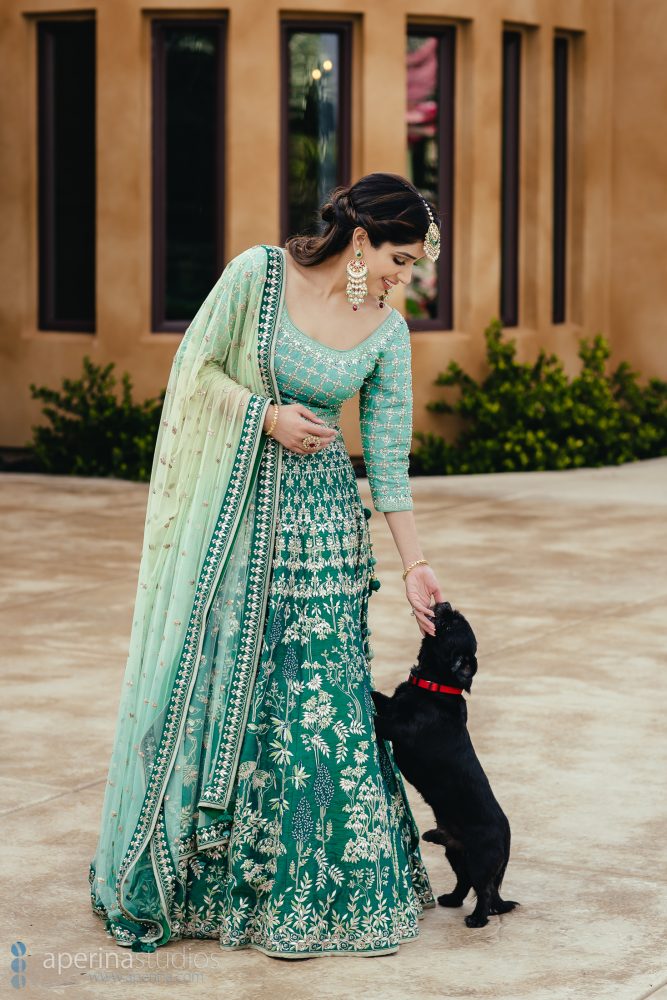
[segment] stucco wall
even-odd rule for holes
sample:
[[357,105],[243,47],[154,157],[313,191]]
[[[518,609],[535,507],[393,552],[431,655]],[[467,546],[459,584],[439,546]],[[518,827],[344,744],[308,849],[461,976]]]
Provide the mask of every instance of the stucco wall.
[[[353,179],[371,170],[405,171],[405,98],[404,43],[406,19],[458,21],[455,220],[453,233],[455,265],[455,330],[413,334],[414,428],[438,430],[443,424],[423,409],[424,402],[439,395],[431,380],[453,357],[474,374],[483,370],[484,327],[498,312],[500,212],[499,199],[501,30],[504,22],[526,26],[521,219],[521,325],[509,332],[519,340],[521,357],[533,357],[542,344],[564,356],[571,370],[577,369],[576,337],[601,331],[611,338],[615,354],[637,364],[645,374],[667,375],[661,319],[667,310],[667,284],[664,280],[667,140],[661,127],[667,84],[664,56],[667,10],[661,0],[618,0],[614,5],[582,0],[446,0],[372,0],[332,3],[309,0],[301,10],[356,14],[353,134]],[[74,4],[5,1],[0,23],[0,207],[4,236],[0,249],[0,346],[4,389],[0,397],[0,445],[24,445],[40,412],[27,390],[30,381],[59,385],[61,377],[78,375],[84,353],[132,373],[137,397],[155,394],[165,384],[180,335],[150,333],[150,47],[148,5],[131,0],[103,0],[93,5],[97,13],[97,331],[94,335],[37,330],[36,108],[34,19],[23,12],[78,10]],[[229,4],[226,247],[227,259],[255,242],[278,242],[279,4],[273,0],[234,0]],[[573,102],[568,289],[570,323],[551,326],[551,54],[554,29],[578,31],[572,70]],[[344,433],[351,453],[360,454],[356,398],[344,408]],[[192,11],[193,5],[161,2],[154,10]],[[199,1],[197,11],[217,8]]]
[[614,0],[613,92],[611,122],[612,148],[611,154],[612,192],[609,292],[612,336],[615,350],[632,361],[641,372],[667,379],[667,131],[665,127],[667,112],[667,4],[658,0]]

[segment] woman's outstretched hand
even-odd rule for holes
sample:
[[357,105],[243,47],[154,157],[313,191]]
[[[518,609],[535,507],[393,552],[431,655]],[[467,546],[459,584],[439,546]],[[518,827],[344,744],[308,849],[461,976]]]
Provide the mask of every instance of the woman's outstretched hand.
[[[282,445],[299,454],[309,454],[320,451],[339,435],[339,430],[333,428],[302,404],[280,404],[279,414],[273,429],[272,434]],[[307,433],[320,438],[317,448],[304,448],[302,442]],[[264,426],[265,432],[270,426],[275,413],[275,406],[269,406],[265,417]]]
[[435,634],[435,626],[432,619],[434,615],[430,606],[432,596],[437,604],[444,599],[435,575],[430,566],[426,564],[422,564],[409,571],[405,579],[406,595],[409,602],[412,607],[422,635]]

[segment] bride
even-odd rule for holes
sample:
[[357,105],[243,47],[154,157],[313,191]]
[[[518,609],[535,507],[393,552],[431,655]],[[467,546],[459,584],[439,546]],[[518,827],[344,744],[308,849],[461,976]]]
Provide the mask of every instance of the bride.
[[416,536],[408,471],[412,426],[410,334],[404,317],[385,302],[393,285],[410,281],[414,260],[439,253],[439,230],[430,206],[409,181],[396,174],[371,173],[348,188],[336,188],[321,209],[322,235],[292,237],[284,247],[258,244],[231,259],[188,327],[173,360],[155,448],[128,659],[123,680],[96,851],[89,868],[91,906],[117,944],[145,952],[183,938],[217,939],[222,949],[253,948],[274,957],[387,954],[419,934],[418,920],[435,901],[419,848],[419,834],[389,742],[375,738],[367,599],[378,588],[368,517],[339,427],[342,403],[359,391],[360,426],[373,506],[385,514],[404,568],[405,596],[422,634],[434,632],[430,602],[444,599]]

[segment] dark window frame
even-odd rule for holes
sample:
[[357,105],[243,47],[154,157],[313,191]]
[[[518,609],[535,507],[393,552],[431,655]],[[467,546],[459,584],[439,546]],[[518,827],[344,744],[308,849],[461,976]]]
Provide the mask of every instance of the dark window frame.
[[92,135],[96,135],[96,103],[97,25],[94,13],[83,15],[79,12],[73,12],[73,17],[45,16],[37,20],[37,153],[38,197],[37,240],[38,244],[37,325],[39,330],[96,333],[96,191],[95,187],[97,160],[95,142],[92,149],[93,197],[91,228],[92,279],[92,295],[93,313],[90,319],[60,319],[56,317],[55,245],[55,207],[53,150],[54,146],[54,108],[52,78],[54,44],[54,29],[60,29],[65,24],[91,23],[93,30],[93,60]]
[[567,294],[566,270],[567,266],[567,233],[568,159],[569,155],[568,138],[569,66],[571,59],[571,38],[563,35],[555,35],[553,51],[553,195],[552,280],[552,323],[557,324],[566,322]]
[[519,245],[521,162],[521,84],[523,33],[516,28],[504,28],[502,36],[501,154],[500,243],[500,313],[503,326],[510,328],[519,324]]
[[431,318],[407,318],[409,329],[413,331],[452,330],[454,326],[453,279],[453,252],[455,200],[454,195],[456,145],[455,147],[457,26],[453,24],[407,24],[407,36],[438,36],[438,177],[437,206],[442,222],[440,253],[436,266],[438,294],[438,315]]
[[295,18],[282,17],[280,23],[280,187],[279,199],[280,203],[279,218],[281,245],[292,234],[288,232],[289,216],[289,200],[287,160],[289,153],[289,116],[288,112],[289,78],[288,70],[289,54],[289,37],[290,33],[307,32],[338,33],[340,37],[340,139],[338,149],[337,184],[349,185],[351,174],[352,66],[352,51],[354,20],[337,18],[333,19]]
[[226,80],[228,15],[223,11],[204,17],[151,17],[152,118],[151,137],[152,198],[151,237],[152,254],[151,271],[151,333],[184,332],[192,320],[169,320],[165,318],[166,270],[166,194],[165,173],[166,169],[165,142],[166,103],[164,42],[163,27],[218,27],[217,64],[217,85],[216,174],[217,182],[215,200],[216,266],[219,274],[225,267],[225,212],[226,190],[225,158],[226,154],[225,135],[227,114],[226,105]]

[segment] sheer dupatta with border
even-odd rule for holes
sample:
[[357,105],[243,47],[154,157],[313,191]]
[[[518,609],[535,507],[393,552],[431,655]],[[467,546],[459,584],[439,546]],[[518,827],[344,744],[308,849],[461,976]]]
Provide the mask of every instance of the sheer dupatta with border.
[[173,360],[153,459],[131,636],[102,811],[98,845],[88,873],[92,905],[118,943],[139,950],[153,950],[157,941],[162,945],[176,932],[169,917],[178,877],[178,845],[170,835],[169,808],[178,808],[179,794],[165,796],[166,787],[179,790],[174,766],[200,659],[209,611],[216,592],[234,591],[244,595],[236,629],[228,631],[225,657],[228,669],[212,752],[206,756],[195,845],[215,843],[230,801],[261,642],[276,521],[282,446],[262,430],[270,398],[280,401],[273,369],[274,336],[284,297],[284,265],[280,248],[257,244],[230,261],[189,325]]

